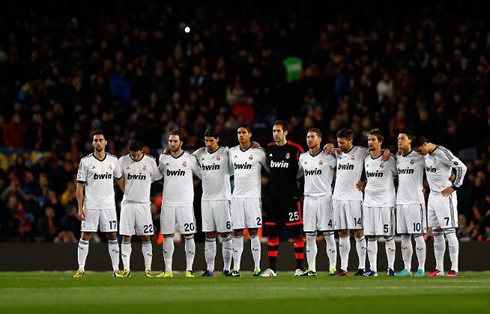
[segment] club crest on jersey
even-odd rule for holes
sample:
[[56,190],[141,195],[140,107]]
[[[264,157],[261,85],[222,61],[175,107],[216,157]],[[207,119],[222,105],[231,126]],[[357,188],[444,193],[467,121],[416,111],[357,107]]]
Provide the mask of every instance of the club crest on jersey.
[[145,164],[142,169],[142,170],[146,171],[147,170],[147,166]]
[[380,163],[380,168],[384,168],[384,163]]
[[290,159],[290,153],[288,152],[285,157],[286,159]]
[[221,160],[221,155],[217,155],[216,159],[219,161]]
[[320,160],[319,163],[321,165],[325,164],[324,163],[323,160]]
[[112,164],[109,164],[108,166],[109,170],[112,170]]
[[416,162],[414,161],[416,160],[412,159],[410,160],[410,164],[414,165],[413,164]]
[[185,160],[182,164],[183,167],[186,167],[187,165],[186,161]]
[[249,155],[249,160],[253,160],[253,155],[251,155],[253,154]]
[[355,160],[355,155],[351,155],[351,160]]

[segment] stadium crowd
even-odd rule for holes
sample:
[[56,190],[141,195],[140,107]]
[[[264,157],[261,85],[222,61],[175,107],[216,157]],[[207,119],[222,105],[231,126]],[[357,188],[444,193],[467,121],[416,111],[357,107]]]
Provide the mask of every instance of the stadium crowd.
[[[2,240],[41,240],[70,243],[80,238],[80,222],[76,216],[75,176],[80,158],[92,151],[90,132],[101,127],[108,135],[108,151],[118,156],[125,154],[128,140],[137,138],[147,146],[148,153],[156,155],[167,146],[168,132],[176,127],[184,134],[184,148],[192,151],[202,145],[203,131],[211,125],[221,133],[221,145],[236,145],[236,126],[244,121],[252,124],[255,140],[264,145],[271,140],[271,124],[276,118],[287,119],[291,126],[289,139],[305,147],[306,129],[320,127],[329,143],[335,143],[335,133],[345,126],[354,130],[354,144],[365,144],[366,132],[375,126],[384,131],[387,146],[396,153],[396,131],[406,127],[455,152],[468,168],[467,179],[458,193],[460,220],[459,238],[490,241],[490,143],[489,139],[490,37],[485,11],[476,4],[469,6],[462,1],[417,5],[356,1],[347,4],[282,2],[280,11],[274,3],[255,3],[252,9],[245,1],[223,4],[217,9],[194,0],[184,3],[177,1],[162,2],[152,0],[145,3],[114,1],[100,3],[84,2],[75,11],[64,3],[9,2],[0,16],[0,178],[0,236]],[[153,213],[156,228],[161,202],[161,188],[154,185]]]

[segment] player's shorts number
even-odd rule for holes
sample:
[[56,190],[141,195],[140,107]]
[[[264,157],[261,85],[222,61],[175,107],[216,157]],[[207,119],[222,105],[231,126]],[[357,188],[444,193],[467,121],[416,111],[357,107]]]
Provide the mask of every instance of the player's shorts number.
[[143,228],[144,229],[143,232],[146,233],[152,233],[153,231],[153,225],[151,224],[149,225],[144,225]]
[[328,223],[328,226],[331,228],[333,228],[333,223],[331,218]]
[[263,223],[261,223],[261,218],[260,217],[256,217],[257,226],[258,224],[259,226]]
[[115,229],[117,225],[117,224],[116,220],[112,220],[114,221],[109,221],[110,227],[110,229]]
[[289,221],[298,221],[299,219],[299,212],[290,212],[289,215]]
[[187,232],[196,230],[195,229],[194,223],[185,223],[184,226],[184,230]]
[[[361,217],[357,218],[354,217],[354,222],[356,226],[361,225]],[[330,224],[329,225],[330,227]]]
[[384,233],[388,233],[389,229],[389,228],[388,224],[384,224],[384,230],[383,228]]
[[231,221],[227,221],[226,223],[226,227],[227,229],[231,229]]
[[418,231],[417,232],[421,231],[421,223],[413,223],[413,224],[414,231]]
[[446,226],[450,225],[449,224],[449,217],[444,217],[444,218],[446,221]]

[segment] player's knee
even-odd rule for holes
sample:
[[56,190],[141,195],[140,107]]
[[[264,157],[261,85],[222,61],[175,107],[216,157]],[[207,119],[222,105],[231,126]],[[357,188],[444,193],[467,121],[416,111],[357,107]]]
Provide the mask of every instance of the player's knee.
[[82,240],[86,241],[90,241],[91,237],[92,237],[91,233],[88,233],[82,232],[81,237]]
[[402,234],[401,237],[402,241],[410,241],[411,237],[411,235],[409,234]]
[[187,240],[192,240],[194,238],[194,234],[186,234],[185,236],[184,234],[184,239]]
[[205,235],[206,238],[209,239],[215,238],[217,237],[217,233],[215,232],[207,232]]
[[113,232],[109,232],[111,233],[107,233],[107,235],[106,235],[108,240],[117,240],[117,233]]
[[166,238],[173,238],[174,236],[174,234],[164,234],[163,237]]
[[394,236],[386,236],[384,237],[386,242],[389,242],[394,241]]
[[222,233],[218,235],[220,236],[222,240],[226,238],[231,238],[232,233],[231,235],[231,233]]
[[255,236],[258,234],[258,229],[249,229],[249,234]]
[[445,229],[443,232],[446,237],[452,234],[455,234],[456,233],[456,229],[454,228],[447,228],[449,229]]
[[243,236],[243,229],[236,229],[238,230],[234,230],[233,235],[233,236],[237,237],[238,236]]
[[316,238],[317,234],[316,230],[315,232],[305,232],[306,237],[309,238]]
[[[362,229],[358,230],[355,230],[353,233],[355,238],[360,238],[364,236],[364,233]],[[348,232],[347,230],[347,234],[348,236]]]
[[330,237],[334,235],[334,232],[332,231],[324,231],[323,233],[324,237]]

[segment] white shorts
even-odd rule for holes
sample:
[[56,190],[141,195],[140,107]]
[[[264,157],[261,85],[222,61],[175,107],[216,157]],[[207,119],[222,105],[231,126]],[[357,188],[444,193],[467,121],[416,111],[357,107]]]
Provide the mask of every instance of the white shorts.
[[81,222],[81,232],[97,232],[99,228],[101,232],[109,233],[110,232],[117,232],[117,216],[115,208],[111,209],[85,209],[85,220]]
[[303,209],[304,209],[303,223],[304,225],[304,232],[327,231],[333,230],[333,219],[332,198],[329,194],[328,196],[324,196],[316,197],[305,196]]
[[236,230],[248,228],[252,228],[253,229],[262,227],[262,219],[261,198],[238,198],[232,196],[231,203],[231,214],[232,228]]
[[363,216],[364,234],[368,236],[391,236],[395,235],[395,228],[396,224],[395,219],[395,207],[371,207],[363,206]]
[[437,229],[458,228],[458,222],[457,197],[456,192],[451,193],[450,195],[445,197],[441,193],[436,193],[430,192],[428,200],[428,226],[432,228]]
[[201,200],[202,226],[202,232],[211,232],[228,233],[232,231],[231,219],[230,206],[230,200],[219,200],[215,201],[209,200]]
[[358,200],[332,200],[334,230],[354,230],[363,228],[362,219],[362,201]]
[[121,205],[120,226],[119,230],[121,235],[130,236],[137,234],[138,236],[145,235],[154,235],[153,224],[150,204],[140,203],[122,203]]
[[396,210],[396,230],[397,234],[425,234],[427,231],[427,223],[424,204],[398,204]]
[[197,228],[195,219],[193,206],[174,206],[162,205],[162,208],[160,218],[162,234],[166,235],[171,234],[178,232],[181,234],[195,234]]

